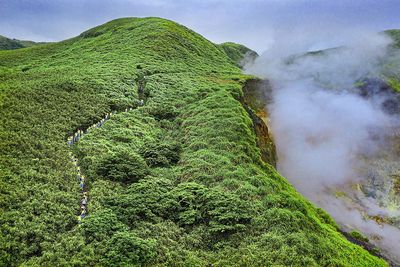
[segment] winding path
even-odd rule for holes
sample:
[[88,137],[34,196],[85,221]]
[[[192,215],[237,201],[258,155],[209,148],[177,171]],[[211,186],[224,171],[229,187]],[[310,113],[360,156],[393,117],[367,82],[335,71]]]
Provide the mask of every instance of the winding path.
[[[80,221],[88,215],[89,194],[88,189],[85,183],[86,177],[82,173],[78,160],[78,158],[74,156],[72,151],[69,151],[69,155],[71,160],[76,167],[77,179],[79,183],[81,190],[80,213],[78,216],[78,221]],[[78,129],[75,133],[67,138],[67,144],[70,148],[77,142],[86,134],[92,131],[97,128],[99,128],[104,125],[107,120],[108,120],[114,115],[119,113],[115,110],[105,115],[99,122],[92,125],[85,130]],[[139,99],[138,103],[136,107],[143,106],[145,103],[143,99],[146,99],[144,92],[145,87],[147,79],[146,75],[143,74],[138,77],[137,82]],[[124,112],[128,112],[134,109],[131,107],[126,108]]]
[[[79,183],[81,190],[80,213],[78,216],[78,221],[80,221],[88,215],[88,205],[89,201],[88,194],[88,189],[85,183],[86,177],[82,173],[79,163],[78,159],[73,154],[70,150],[69,155],[71,160],[76,167],[77,179]],[[117,111],[113,111],[107,114],[98,122],[92,125],[85,130],[78,129],[75,133],[67,138],[67,144],[70,148],[76,143],[86,134],[104,125],[106,121],[110,119],[114,115],[118,113]],[[144,101],[140,100],[137,106],[144,106]],[[131,107],[124,110],[124,112],[130,112],[133,108]]]

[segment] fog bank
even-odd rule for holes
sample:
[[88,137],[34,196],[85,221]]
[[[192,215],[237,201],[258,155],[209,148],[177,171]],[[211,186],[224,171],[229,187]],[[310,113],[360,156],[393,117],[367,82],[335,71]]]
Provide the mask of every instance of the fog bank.
[[[270,115],[270,124],[277,149],[278,159],[278,169],[299,191],[316,204],[329,212],[346,231],[358,230],[366,235],[395,261],[400,262],[400,230],[396,227],[372,220],[371,216],[385,216],[389,213],[396,213],[379,204],[377,199],[365,196],[358,187],[368,178],[365,170],[373,166],[368,163],[390,147],[394,129],[399,129],[398,102],[392,102],[394,95],[380,79],[380,75],[390,48],[391,40],[388,36],[357,29],[352,31],[348,29],[337,32],[324,29],[326,34],[313,39],[312,35],[283,34],[281,41],[277,42],[251,65],[246,67],[247,72],[269,80],[273,86],[272,97],[273,101],[267,108]],[[330,36],[339,40],[336,46],[321,52],[305,53],[320,45]]]

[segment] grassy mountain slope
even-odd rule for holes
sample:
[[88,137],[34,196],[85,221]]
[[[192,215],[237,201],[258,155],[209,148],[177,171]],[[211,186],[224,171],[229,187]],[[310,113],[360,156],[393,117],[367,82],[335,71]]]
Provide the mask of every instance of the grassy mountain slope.
[[31,41],[20,40],[14,39],[10,39],[6,37],[0,35],[0,50],[10,50],[22,48],[29,47],[41,44],[45,44],[41,42],[39,43],[38,43]]
[[254,51],[250,49],[245,46],[231,42],[227,42],[219,45],[233,62],[235,64],[240,67],[242,67],[247,63],[251,61],[254,61],[257,56],[258,58],[258,54]]
[[[19,50],[0,52],[0,209],[0,265],[114,266],[135,265],[174,266],[269,266],[273,265],[332,266],[386,266],[383,261],[371,255],[360,247],[350,243],[338,233],[336,225],[326,213],[306,200],[270,165],[262,161],[250,117],[240,102],[243,96],[242,87],[248,76],[244,76],[222,49],[190,30],[173,22],[157,18],[127,18],[115,20],[85,32],[70,40]],[[89,215],[78,225],[80,193],[75,168],[69,157],[70,150],[65,141],[69,135],[92,124],[112,110],[123,110],[138,103],[144,95],[146,104],[130,111],[116,114],[101,128],[89,133],[71,151],[78,156],[82,172],[86,175],[89,191]],[[143,95],[138,96],[138,82],[145,75],[147,79]]]

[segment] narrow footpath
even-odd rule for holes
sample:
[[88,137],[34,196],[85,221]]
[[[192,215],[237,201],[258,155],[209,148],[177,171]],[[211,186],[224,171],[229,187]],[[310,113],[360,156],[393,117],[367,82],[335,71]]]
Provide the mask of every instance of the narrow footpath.
[[[69,151],[70,158],[76,169],[77,178],[81,191],[80,209],[80,213],[77,217],[79,222],[83,219],[88,215],[89,193],[88,188],[85,182],[87,179],[83,173],[81,168],[77,157],[75,157],[72,151]],[[82,128],[77,130],[75,133],[67,138],[67,144],[70,148],[76,143],[85,135],[91,132],[96,129],[101,127],[114,115],[119,113],[115,110],[105,115],[99,122],[98,122],[85,129]],[[144,89],[146,81],[146,76],[142,76],[138,78],[138,93],[140,99],[136,107],[144,106]],[[133,107],[130,107],[121,112],[128,112],[134,109]]]

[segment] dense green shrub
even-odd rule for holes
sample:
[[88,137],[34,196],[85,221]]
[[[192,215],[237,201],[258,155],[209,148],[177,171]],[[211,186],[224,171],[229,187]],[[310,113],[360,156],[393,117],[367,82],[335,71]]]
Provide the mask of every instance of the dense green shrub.
[[123,150],[116,153],[111,153],[102,160],[97,167],[97,174],[105,178],[110,179],[113,181],[127,183],[137,182],[138,180],[143,178],[149,172],[148,167],[144,159],[139,155],[135,153],[128,151]]
[[129,232],[116,232],[112,237],[107,243],[104,259],[100,262],[106,266],[141,266],[149,261],[156,256],[155,249],[156,241],[151,239],[146,240],[138,237],[136,235]]
[[206,206],[206,196],[208,189],[202,185],[194,182],[187,183],[182,183],[168,193],[170,200],[171,198],[170,204],[171,214],[170,218],[175,221],[180,225],[192,225],[208,221],[208,219],[206,216],[204,207]]
[[207,203],[205,207],[209,218],[210,231],[216,233],[231,233],[239,230],[243,230],[251,221],[253,215],[251,211],[252,205],[251,203],[241,200],[237,195],[219,190],[212,190],[206,195]]
[[176,108],[170,104],[168,103],[165,105],[156,106],[152,109],[151,109],[149,113],[157,119],[160,120],[166,119],[167,120],[175,119],[178,114]]
[[101,242],[99,241],[107,240],[116,232],[120,231],[127,230],[127,227],[119,221],[117,217],[112,211],[113,210],[106,209],[93,213],[82,221],[81,225],[85,238],[88,243],[94,241]]
[[179,160],[180,148],[179,144],[175,141],[164,140],[160,141],[149,141],[144,143],[143,147],[142,154],[146,161],[149,166],[167,166],[172,164],[176,164]]

